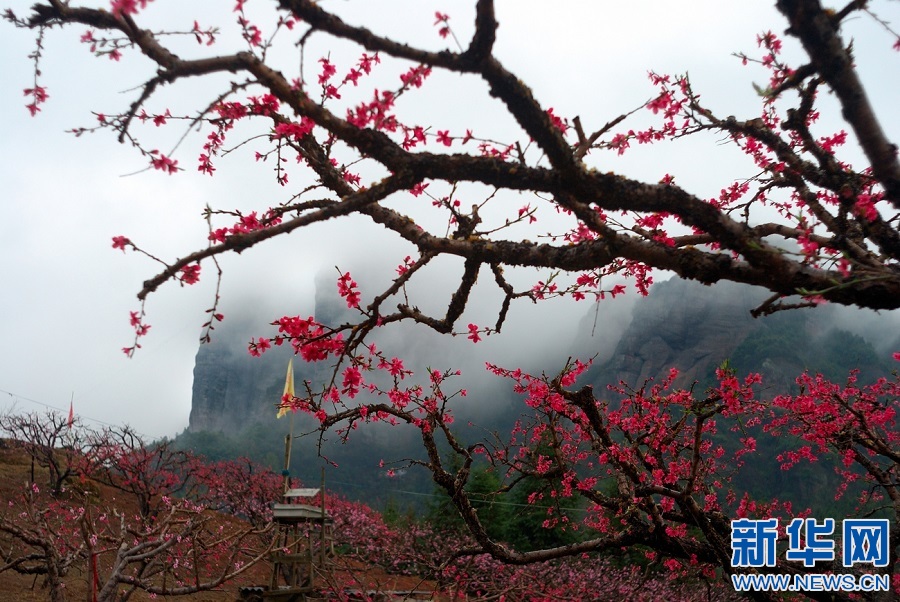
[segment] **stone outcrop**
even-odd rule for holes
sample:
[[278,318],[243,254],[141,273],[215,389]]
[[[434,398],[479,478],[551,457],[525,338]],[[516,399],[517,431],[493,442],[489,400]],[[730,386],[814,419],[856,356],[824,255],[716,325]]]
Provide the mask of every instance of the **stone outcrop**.
[[[234,435],[257,423],[269,424],[275,421],[275,406],[282,396],[287,365],[294,352],[289,345],[274,346],[259,357],[253,357],[248,352],[248,341],[265,333],[275,334],[275,327],[261,325],[260,316],[230,316],[217,327],[211,343],[200,345],[195,361],[191,411],[188,432],[211,431]],[[321,275],[316,281],[315,317],[322,322],[333,323],[346,319],[346,309],[336,294],[328,295],[334,288],[333,280]],[[310,365],[296,358],[294,364],[295,385],[299,395],[304,379],[319,381],[328,367],[316,364]]]
[[754,319],[749,312],[765,299],[765,293],[746,286],[728,282],[716,284],[712,289],[696,282],[674,279],[653,286],[648,297],[635,305],[630,324],[624,331],[608,360],[599,362],[591,373],[591,382],[596,388],[621,381],[632,387],[638,387],[651,378],[658,382],[673,367],[680,371],[675,387],[687,388],[697,383],[700,391],[714,383],[715,371],[726,359],[738,373],[759,372],[763,374],[766,395],[785,393],[795,388],[795,378],[805,370],[820,371],[830,378],[843,380],[851,368],[859,368],[864,382],[890,372],[883,349],[877,352],[869,340],[852,331],[864,332],[862,319],[850,309],[829,306],[778,313]]
[[761,326],[761,321],[752,319],[749,310],[764,299],[763,295],[747,287],[730,283],[717,284],[714,290],[697,283],[674,279],[654,285],[649,297],[636,305],[630,326],[624,333],[604,371],[610,382],[624,381],[633,385],[664,374],[671,367],[676,367],[681,371],[675,386],[688,386],[695,381],[703,380],[714,367],[730,356],[751,331]]
[[209,344],[201,345],[196,355],[192,393],[192,406],[189,421],[188,431],[216,431],[234,435],[253,423],[274,421],[276,412],[274,407],[282,394],[286,367],[291,354],[289,348],[276,348],[257,358],[251,357],[246,350],[246,341],[243,349],[235,349],[235,341],[227,339],[221,334]]

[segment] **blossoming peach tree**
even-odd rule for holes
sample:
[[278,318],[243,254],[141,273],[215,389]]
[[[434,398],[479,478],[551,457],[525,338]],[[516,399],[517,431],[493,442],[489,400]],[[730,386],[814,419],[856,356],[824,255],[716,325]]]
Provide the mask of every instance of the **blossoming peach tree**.
[[[50,488],[34,470],[24,485],[5,483],[0,515],[0,573],[11,572],[41,578],[49,601],[64,602],[75,595],[66,589],[77,579],[87,583],[88,599],[103,602],[123,602],[142,592],[152,597],[189,595],[215,589],[231,582],[261,560],[271,547],[270,516],[258,521],[254,509],[264,507],[278,492],[282,480],[276,474],[241,459],[212,465],[188,452],[175,450],[169,441],[150,446],[129,427],[95,430],[84,427],[79,418],[67,422],[62,415],[50,412],[43,414],[4,415],[0,421],[0,432],[11,437],[3,447],[8,451],[19,450],[50,475]],[[225,497],[224,491],[244,493],[240,503]],[[58,456],[57,467],[47,466],[46,458]]]
[[[312,0],[269,1],[271,20],[256,19],[244,0],[233,3],[237,47],[227,46],[221,29],[196,21],[164,33],[140,25],[151,0],[116,0],[99,9],[60,0],[41,0],[26,15],[5,11],[8,22],[37,32],[34,81],[25,91],[27,110],[35,116],[52,96],[39,71],[45,37],[58,28],[80,28],[84,49],[107,61],[135,53],[155,69],[120,113],[96,114],[96,122],[74,133],[110,130],[144,157],[149,167],[174,175],[186,169],[213,176],[235,159],[227,154],[245,144],[285,190],[283,200],[248,211],[208,209],[209,239],[203,247],[172,262],[159,260],[126,235],[113,237],[113,248],[145,254],[165,266],[137,294],[142,306],[130,315],[136,339],[124,352],[131,356],[149,330],[143,301],[169,280],[193,285],[223,254],[238,253],[277,237],[296,236],[326,220],[357,215],[405,240],[410,251],[396,260],[383,287],[366,291],[343,269],[335,285],[355,319],[323,324],[314,317],[284,316],[273,321],[275,330],[250,341],[249,352],[258,356],[274,345],[289,345],[305,361],[333,364],[332,377],[282,401],[293,410],[308,413],[346,438],[361,425],[377,422],[413,425],[421,434],[425,466],[456,507],[472,537],[450,554],[461,557],[486,553],[505,563],[522,564],[625,548],[638,550],[676,575],[716,575],[752,572],[796,573],[841,570],[835,555],[814,569],[783,552],[759,567],[740,566],[731,537],[731,520],[784,518],[776,537],[796,547],[801,539],[791,519],[807,517],[787,500],[757,500],[730,485],[732,474],[754,458],[759,433],[793,436],[797,443],[783,465],[833,456],[845,482],[866,482],[859,512],[879,511],[890,519],[890,542],[900,542],[897,414],[900,384],[897,374],[863,386],[852,373],[842,385],[810,373],[798,377],[801,394],[761,399],[758,386],[764,376],[719,369],[715,386],[704,392],[674,389],[674,372],[658,383],[623,383],[601,393],[578,383],[590,362],[573,359],[556,376],[529,374],[513,366],[487,365],[521,395],[530,411],[508,438],[464,444],[453,431],[453,399],[467,394],[453,365],[424,369],[375,345],[379,332],[405,322],[477,342],[500,333],[515,302],[563,297],[598,300],[624,293],[629,282],[644,296],[657,269],[708,284],[727,279],[770,291],[754,315],[830,303],[880,310],[900,308],[900,169],[897,146],[885,134],[878,116],[859,78],[851,44],[841,32],[850,18],[867,18],[885,31],[885,51],[900,50],[900,36],[862,0],[824,9],[817,0],[780,0],[776,5],[785,20],[757,37],[758,50],[738,57],[768,79],[758,90],[762,111],[745,118],[722,115],[705,103],[687,75],[650,73],[651,100],[620,116],[567,116],[548,106],[495,56],[499,22],[492,0],[476,0],[466,41],[453,29],[458,17],[436,12],[433,24],[438,50],[421,49],[348,22]],[[509,484],[532,477],[548,484],[533,497],[557,506],[581,500],[586,510],[578,543],[524,552],[490,536],[465,488],[477,460],[497,467]],[[604,155],[621,155],[638,146],[671,142],[710,131],[745,154],[750,177],[721,183],[721,193],[710,199],[683,187],[662,170],[655,182],[595,169]],[[475,79],[516,125],[519,136],[499,141],[473,127],[455,132],[437,107],[423,124],[410,108],[437,71]],[[166,153],[143,144],[142,127],[185,124],[201,138],[195,155]],[[455,283],[443,313],[429,314],[417,307],[413,284],[432,269]],[[159,103],[164,89],[205,77],[210,89],[192,113],[179,115]],[[468,321],[477,279],[492,281],[503,297],[490,324]],[[311,39],[324,37],[357,48],[357,60],[347,63],[311,51]],[[838,104],[845,129],[824,131],[819,108],[826,93]],[[898,581],[896,553],[890,549],[888,562],[865,568]],[[178,34],[197,39],[195,50],[175,52],[169,41]],[[802,45],[805,59],[793,65],[785,58],[784,44]],[[221,320],[217,291],[202,338]],[[808,592],[813,599],[849,599],[847,592]],[[845,155],[852,141],[862,151],[854,166]],[[730,431],[738,445],[728,448],[718,434]],[[550,508],[547,525],[567,520]],[[651,125],[628,127],[642,112]],[[471,185],[485,192],[472,204]],[[461,460],[450,467],[444,448]],[[762,600],[779,594],[755,592]]]

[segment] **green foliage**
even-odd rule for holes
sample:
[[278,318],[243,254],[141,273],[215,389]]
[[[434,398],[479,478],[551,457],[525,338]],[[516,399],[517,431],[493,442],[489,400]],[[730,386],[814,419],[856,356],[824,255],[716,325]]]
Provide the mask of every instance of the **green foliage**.
[[791,379],[804,370],[823,374],[828,379],[839,382],[845,379],[850,370],[859,369],[862,380],[871,382],[876,377],[890,372],[890,366],[886,365],[869,342],[862,337],[841,329],[833,329],[821,334],[810,332],[807,318],[797,311],[768,317],[761,327],[754,330],[737,346],[728,362],[740,375],[758,371],[763,374],[764,382],[780,387],[793,385]]
[[[492,467],[486,465],[473,467],[466,488],[465,488],[482,524],[491,538],[504,541],[510,529],[509,525],[515,512],[506,494],[500,492],[503,486],[501,479]],[[428,507],[425,518],[438,531],[453,530],[461,533],[465,531],[464,522],[446,491],[436,488],[434,496]],[[449,469],[455,471],[461,469],[461,463],[454,455],[449,462]]]
[[[429,523],[438,531],[453,531],[462,532],[465,528],[464,521],[455,508],[451,498],[443,488],[434,486],[432,496],[426,507],[425,514],[425,520]],[[445,466],[448,471],[455,473],[462,468],[462,461],[460,457],[452,453],[447,456]]]
[[473,472],[466,488],[480,520],[491,537],[497,539],[503,539],[507,532],[509,523],[515,511],[504,500],[506,496],[498,492],[502,487],[502,482],[496,471],[490,467]]
[[[532,476],[524,477],[508,490],[495,469],[488,465],[473,467],[465,489],[482,524],[490,537],[495,540],[504,542],[521,551],[565,545],[580,540],[581,533],[564,527],[568,524],[578,524],[577,517],[572,517],[573,509],[550,503],[553,499],[548,490],[557,485],[554,481]],[[437,531],[454,530],[461,533],[465,531],[465,526],[449,495],[443,489],[435,489],[433,500],[429,505],[425,518]],[[459,460],[452,458],[447,463],[448,469],[455,472],[462,466]],[[571,520],[554,521],[565,516]]]
[[390,528],[403,528],[415,523],[417,519],[415,506],[411,505],[402,505],[392,494],[385,503],[381,513],[385,524]]
[[566,505],[566,503],[575,504],[575,497],[568,500],[560,500],[550,495],[550,490],[555,484],[544,479],[528,476],[521,480],[512,488],[507,497],[509,504],[509,517],[504,526],[504,539],[516,549],[522,551],[530,551],[543,548],[562,546],[579,541],[583,536],[581,531],[574,531],[567,525],[578,525],[580,510]]
[[279,472],[282,467],[284,452],[284,436],[287,431],[287,425],[282,429],[274,428],[270,425],[256,423],[234,437],[221,432],[204,431],[196,432],[184,431],[175,438],[174,443],[179,449],[189,449],[213,461],[228,460],[243,456]]
[[731,365],[741,373],[756,372],[766,372],[766,366],[782,363],[794,363],[800,358],[809,337],[806,332],[806,318],[799,312],[770,315],[760,328],[753,330],[735,350],[730,359]]
[[890,372],[889,367],[884,364],[870,343],[862,337],[841,329],[835,329],[826,334],[817,345],[810,346],[811,353],[810,364],[816,367],[816,371],[821,373],[832,381],[839,382],[845,378],[850,369],[859,369],[863,381],[869,382]]

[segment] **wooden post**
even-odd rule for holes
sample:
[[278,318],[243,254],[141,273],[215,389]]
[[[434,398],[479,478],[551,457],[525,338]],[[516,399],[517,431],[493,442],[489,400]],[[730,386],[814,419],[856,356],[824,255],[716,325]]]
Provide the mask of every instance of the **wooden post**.
[[285,453],[284,457],[283,486],[284,494],[287,493],[290,486],[290,478],[289,471],[292,437],[290,433],[285,436]]
[[322,571],[324,571],[326,558],[326,554],[325,550],[326,542],[325,532],[326,528],[326,515],[325,492],[325,469],[323,465],[321,472],[321,540],[320,544],[321,548],[320,554]]
[[289,471],[291,451],[293,435],[293,425],[294,419],[293,412],[290,413],[290,423],[289,432],[285,437],[285,446],[284,467],[283,471],[284,483],[283,485],[284,493],[286,495],[290,487],[290,475]]

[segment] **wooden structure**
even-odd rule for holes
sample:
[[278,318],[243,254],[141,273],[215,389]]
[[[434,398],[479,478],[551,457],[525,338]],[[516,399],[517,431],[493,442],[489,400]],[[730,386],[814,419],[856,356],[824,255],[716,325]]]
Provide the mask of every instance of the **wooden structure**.
[[[282,502],[273,505],[273,519],[275,530],[273,547],[269,557],[272,564],[272,572],[269,585],[241,588],[240,599],[247,602],[304,602],[311,599],[320,599],[317,594],[320,590],[317,580],[327,569],[334,554],[333,531],[334,520],[325,508],[324,489],[315,488],[287,489]],[[321,505],[312,505],[303,501],[310,501],[321,493]]]
[[[263,594],[263,598],[276,598],[290,600],[301,600],[316,589],[316,577],[325,571],[330,558],[334,555],[333,532],[333,518],[326,512],[324,493],[322,489],[288,489],[284,496],[285,502],[274,504],[275,541],[271,558],[273,569],[268,591]],[[321,493],[321,505],[317,506],[301,502],[315,497]]]
[[[317,580],[327,571],[334,553],[333,532],[334,520],[326,510],[324,486],[325,473],[322,469],[322,488],[290,488],[289,472],[292,434],[285,436],[284,492],[282,502],[273,505],[274,541],[269,558],[272,564],[272,572],[269,584],[265,586],[245,587],[240,589],[240,600],[247,602],[302,602],[321,599],[321,587]],[[318,506],[311,503],[318,495],[320,502]]]
[[[321,599],[317,578],[324,575],[334,554],[333,532],[334,520],[326,511],[325,498],[325,472],[323,467],[321,488],[290,488],[290,465],[293,434],[293,412],[290,412],[290,431],[285,437],[284,468],[282,472],[284,492],[282,502],[273,505],[274,541],[269,558],[272,564],[272,572],[269,585],[239,588],[239,599],[245,602],[304,602],[314,599]],[[294,396],[292,362],[289,361],[283,397]],[[321,503],[317,506],[309,503],[317,496]]]

